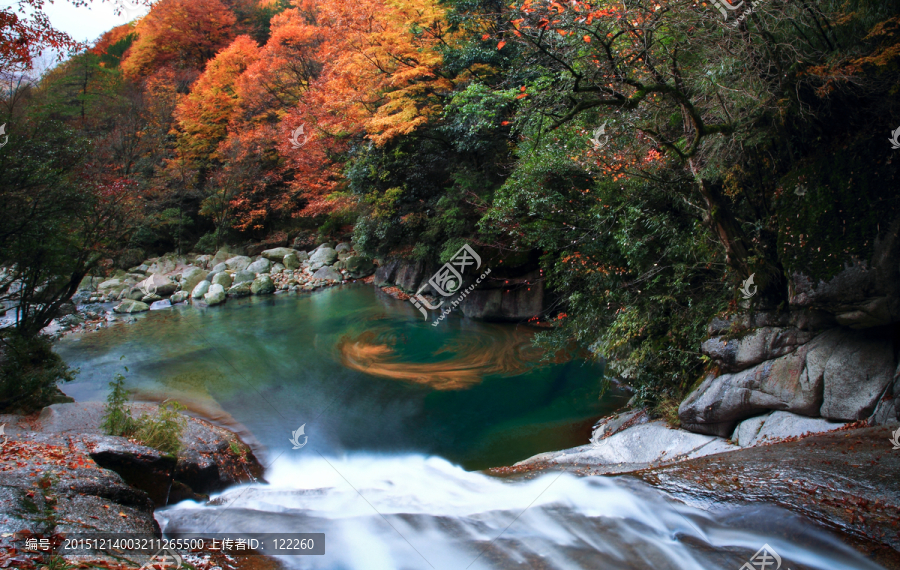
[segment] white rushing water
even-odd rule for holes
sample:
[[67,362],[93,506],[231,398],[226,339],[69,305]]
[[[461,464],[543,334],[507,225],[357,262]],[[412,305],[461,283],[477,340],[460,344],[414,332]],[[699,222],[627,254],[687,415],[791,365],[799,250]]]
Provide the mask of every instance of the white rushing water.
[[266,474],[269,483],[238,486],[212,498],[210,505],[186,502],[156,512],[163,532],[238,533],[325,532],[326,555],[280,557],[287,567],[301,569],[422,570],[505,569],[629,569],[740,570],[765,543],[783,559],[780,568],[770,565],[765,570],[844,569],[874,570],[881,568],[804,519],[775,507],[747,507],[707,511],[685,506],[630,478],[579,477],[566,473],[545,473],[529,480],[504,480],[466,471],[438,457],[354,455],[338,458],[296,452],[280,456]]

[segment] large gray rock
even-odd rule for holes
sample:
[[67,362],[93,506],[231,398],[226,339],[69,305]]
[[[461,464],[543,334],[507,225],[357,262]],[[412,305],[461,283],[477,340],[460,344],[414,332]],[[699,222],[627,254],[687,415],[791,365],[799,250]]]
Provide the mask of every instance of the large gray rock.
[[337,244],[334,248],[336,252],[340,253],[344,252],[348,252],[352,250],[352,248],[351,244],[344,242]]
[[251,272],[255,274],[264,273],[268,273],[271,269],[273,265],[271,261],[265,258],[262,258],[257,260],[252,263],[247,267],[247,271]]
[[208,281],[204,280],[197,284],[193,290],[192,289],[191,297],[195,299],[202,298],[209,290],[212,284]]
[[369,276],[375,271],[375,267],[373,261],[369,258],[362,256],[351,256],[346,260],[345,264],[350,276],[355,279],[363,278]]
[[232,275],[228,273],[222,272],[224,273],[218,273],[213,277],[212,282],[213,285],[219,285],[225,288],[230,288],[232,284],[233,280]]
[[310,267],[311,271],[315,271],[324,266],[332,265],[337,259],[337,253],[334,249],[327,247],[321,247],[314,251],[310,257]]
[[210,270],[212,274],[224,272],[228,270],[226,263],[222,262],[217,264]]
[[256,278],[256,274],[248,268],[248,270],[240,271],[236,272],[233,280],[232,285],[237,285],[241,283],[248,282],[252,282]]
[[188,267],[181,273],[181,287],[183,291],[191,292],[200,282],[205,280],[208,272],[202,269],[195,267]]
[[227,294],[228,296],[237,298],[251,295],[252,291],[251,292],[252,281],[246,281],[235,285],[228,289]]
[[264,258],[273,262],[283,262],[284,257],[290,254],[294,254],[294,250],[284,247],[279,247],[277,248],[269,249],[262,252],[261,255]]
[[341,274],[337,271],[331,267],[322,267],[313,274],[313,278],[318,279],[337,281],[341,281],[343,278]]
[[251,293],[254,295],[265,295],[274,293],[276,289],[275,285],[269,275],[260,275],[251,283]]
[[146,295],[157,295],[161,297],[169,296],[177,290],[178,285],[166,276],[159,274],[153,274],[137,285]]
[[820,415],[828,419],[854,421],[867,418],[874,412],[876,405],[892,381],[897,364],[894,358],[893,344],[891,338],[883,335],[860,333],[846,334],[825,363],[824,376],[824,392]]
[[789,438],[802,437],[809,434],[826,432],[841,428],[847,424],[839,422],[834,422],[821,418],[812,418],[783,411],[778,411],[741,421],[736,428],[731,438],[733,442],[741,447],[749,447],[782,441]]
[[226,301],[226,297],[225,290],[223,286],[219,284],[212,284],[209,288],[208,292],[203,296],[204,301],[210,306],[218,305]]
[[625,429],[595,443],[557,452],[543,453],[515,464],[526,465],[537,463],[595,465],[626,464],[658,464],[699,457],[739,449],[720,438],[692,433],[684,430],[670,428],[662,421],[653,421]]
[[125,286],[124,285],[123,281],[119,279],[110,279],[99,284],[97,288],[100,292],[108,292],[114,290],[118,290]]
[[715,361],[723,372],[731,372],[740,371],[761,363],[790,353],[813,338],[814,334],[793,328],[762,327],[739,339],[729,339],[725,337],[710,338],[701,344],[701,351]]
[[155,449],[133,443],[122,437],[83,435],[82,440],[86,444],[90,456],[99,466],[116,472],[130,485],[147,493],[156,505],[165,506],[173,479],[177,460],[173,456]]
[[137,313],[149,311],[150,307],[146,304],[142,302],[129,299],[123,301],[113,309],[116,313],[127,314]]
[[252,258],[245,256],[235,256],[225,261],[227,269],[235,271],[241,271],[246,269],[252,262]]
[[822,403],[823,393],[824,364],[842,338],[841,330],[832,330],[818,336],[807,344],[784,356],[738,372],[709,377],[683,401],[679,409],[679,416],[684,427],[692,431],[727,437],[733,432],[736,422],[772,410],[784,410],[807,416],[817,416]]
[[[183,291],[179,291],[172,295],[169,300],[173,305],[183,303],[190,298],[190,293]],[[208,288],[208,282],[202,280],[202,283],[206,283]]]
[[284,256],[283,261],[284,267],[291,270],[295,270],[301,268],[301,262],[299,258],[296,254],[292,252]]

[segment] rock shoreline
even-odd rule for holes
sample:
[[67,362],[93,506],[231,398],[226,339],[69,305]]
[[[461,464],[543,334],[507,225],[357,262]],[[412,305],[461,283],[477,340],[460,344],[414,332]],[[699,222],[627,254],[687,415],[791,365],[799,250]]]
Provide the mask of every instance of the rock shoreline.
[[[154,509],[188,499],[206,501],[209,494],[243,482],[261,480],[262,468],[247,445],[231,432],[187,415],[186,426],[181,438],[183,448],[175,455],[169,455],[126,438],[103,435],[100,428],[103,404],[98,402],[55,404],[32,416],[0,415],[5,434],[0,440],[0,561],[22,568],[33,567],[37,558],[23,549],[24,540],[31,537],[54,539],[69,533],[99,532],[117,534],[160,536],[160,530],[154,518]],[[132,414],[141,414],[156,408],[152,404],[133,404]],[[84,554],[97,560],[111,561],[110,552],[88,552]]]

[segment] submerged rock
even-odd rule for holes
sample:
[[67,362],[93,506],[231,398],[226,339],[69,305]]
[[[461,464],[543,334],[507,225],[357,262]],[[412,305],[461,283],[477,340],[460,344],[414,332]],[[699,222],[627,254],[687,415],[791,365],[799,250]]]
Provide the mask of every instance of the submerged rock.
[[151,311],[159,310],[171,308],[172,304],[170,300],[161,300],[153,303],[150,307]]
[[129,314],[143,312],[151,310],[148,304],[129,299],[124,301],[114,308],[115,313]]

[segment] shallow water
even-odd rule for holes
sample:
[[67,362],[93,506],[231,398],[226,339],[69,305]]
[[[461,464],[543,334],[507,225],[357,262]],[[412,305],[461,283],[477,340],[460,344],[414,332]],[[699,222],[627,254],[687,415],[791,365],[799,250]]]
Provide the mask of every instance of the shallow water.
[[[111,377],[126,366],[128,382],[141,400],[178,399],[200,414],[238,430],[251,441],[266,470],[267,484],[235,486],[204,504],[188,502],[156,511],[163,532],[325,532],[326,555],[282,557],[286,568],[321,569],[716,569],[740,570],[765,544],[782,558],[782,564],[764,570],[879,568],[804,519],[772,507],[751,507],[711,513],[668,500],[659,492],[629,478],[579,478],[569,474],[547,473],[530,480],[498,479],[472,470],[513,463],[536,453],[585,444],[593,420],[622,406],[629,395],[615,390],[600,397],[601,368],[578,360],[544,365],[529,344],[534,331],[522,327],[477,323],[453,317],[432,328],[413,307],[366,286],[345,286],[308,295],[245,299],[214,308],[181,307],[138,316],[138,322],[63,339],[57,349],[71,365],[82,367],[80,378],[63,389],[78,400],[104,399]],[[289,435],[303,424],[302,448],[293,450]]]

